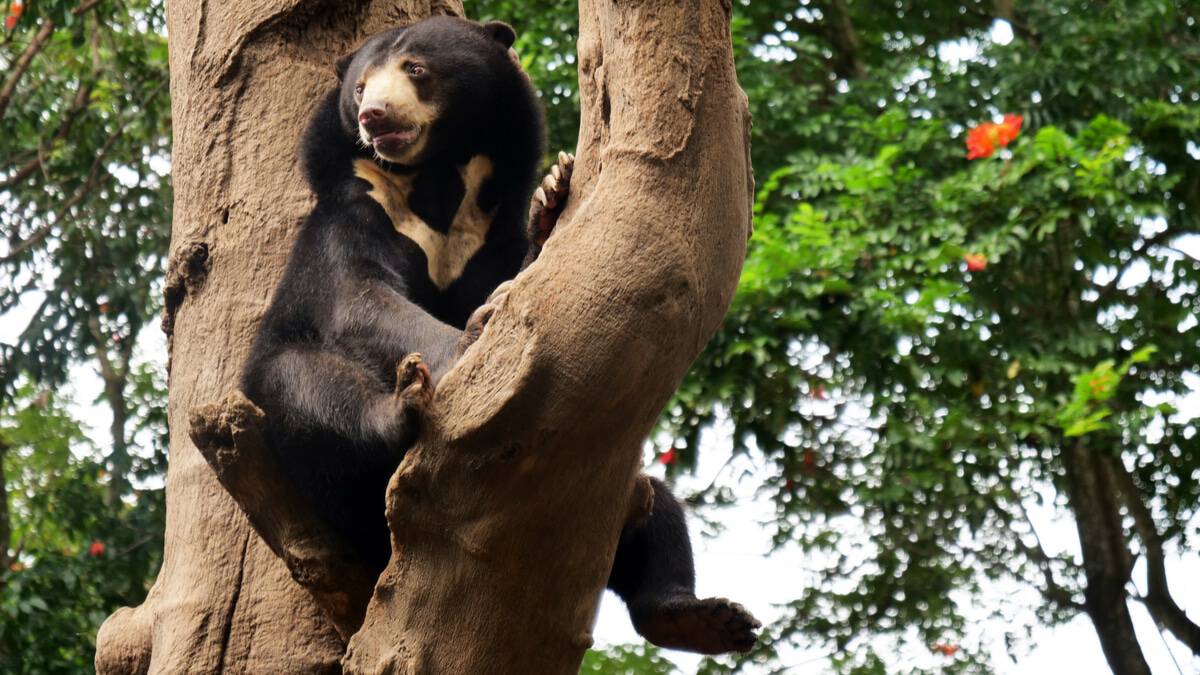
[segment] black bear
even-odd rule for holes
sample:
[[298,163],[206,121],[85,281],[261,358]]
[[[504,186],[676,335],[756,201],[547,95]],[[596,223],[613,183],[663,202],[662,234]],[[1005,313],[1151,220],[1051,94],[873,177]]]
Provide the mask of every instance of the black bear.
[[[503,291],[496,290],[537,255],[564,199],[573,158],[564,154],[531,203],[544,144],[543,115],[534,90],[508,51],[516,37],[509,25],[439,17],[376,35],[335,65],[340,85],[320,102],[302,138],[302,165],[318,201],[297,235],[283,275],[259,329],[241,380],[244,393],[267,413],[267,438],[295,486],[312,500],[318,512],[371,565],[381,570],[391,553],[382,500],[388,480],[415,439],[422,412],[437,382],[479,332]],[[739,606],[722,599],[696,599],[692,555],[683,512],[664,484],[656,481],[652,514],[623,531],[608,585],[627,602],[636,628],[653,643],[708,653],[749,649],[758,623]]]

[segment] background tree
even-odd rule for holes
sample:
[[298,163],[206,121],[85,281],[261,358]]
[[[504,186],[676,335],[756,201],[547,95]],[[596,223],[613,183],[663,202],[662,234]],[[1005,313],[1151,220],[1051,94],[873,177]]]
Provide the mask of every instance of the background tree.
[[0,95],[0,185],[7,250],[0,258],[0,313],[22,305],[36,307],[15,343],[4,346],[0,382],[0,395],[9,395],[21,375],[52,387],[64,382],[71,362],[92,357],[104,382],[104,398],[111,411],[110,504],[115,504],[128,489],[130,468],[127,393],[137,338],[157,305],[162,278],[151,270],[161,269],[169,224],[168,139],[169,119],[162,6],[154,3],[42,2],[27,8],[21,3],[9,3],[4,59],[10,65]]
[[[1175,2],[808,2],[735,2],[734,39],[739,76],[755,114],[752,149],[760,186],[750,255],[731,317],[667,412],[659,453],[671,449],[673,473],[694,466],[701,433],[720,420],[733,421],[735,449],[758,462],[750,479],[777,503],[776,543],[836,562],[813,573],[814,589],[797,600],[754,661],[769,666],[782,645],[828,644],[838,670],[870,669],[881,636],[954,647],[946,667],[991,667],[979,634],[963,617],[959,601],[999,581],[1037,590],[1036,621],[1053,626],[1083,611],[1091,617],[1116,672],[1145,671],[1129,618],[1128,600],[1140,601],[1167,632],[1197,654],[1197,626],[1179,610],[1166,585],[1164,559],[1192,549],[1198,472],[1195,410],[1171,411],[1170,403],[1196,387],[1198,352],[1195,249],[1179,246],[1198,233],[1200,96],[1200,15]],[[535,36],[519,46],[550,107],[569,110],[573,64],[567,51]],[[1084,557],[1048,556],[1026,513],[1047,495],[1061,516],[1078,522]],[[1005,113],[1024,115],[1023,135],[997,157],[967,160],[966,131]],[[1030,604],[1015,602],[997,610],[1014,626],[1005,640],[1015,656],[1028,647]],[[570,24],[568,2],[529,19],[550,27]],[[728,484],[719,483],[692,501],[714,505],[728,500]],[[484,2],[497,17],[520,13],[517,3]],[[843,554],[858,544],[872,553],[865,559]],[[1149,575],[1132,575],[1139,559]]]
[[[1193,652],[1200,652],[1200,632],[1169,594],[1163,560],[1193,546],[1198,448],[1195,413],[1172,409],[1200,362],[1200,335],[1195,319],[1200,263],[1176,244],[1197,233],[1200,31],[1195,10],[1174,2],[916,3],[807,3],[783,14],[758,3],[745,9],[741,43],[759,58],[742,59],[742,80],[759,106],[755,163],[762,177],[754,240],[734,312],[681,393],[665,424],[686,459],[711,420],[729,416],[738,446],[766,462],[758,476],[777,504],[776,542],[797,544],[823,564],[754,661],[770,663],[778,646],[818,641],[836,650],[835,669],[855,672],[879,666],[869,646],[882,634],[914,632],[925,645],[954,645],[947,668],[987,667],[988,656],[962,614],[960,599],[980,594],[986,579],[1017,583],[1038,590],[1037,620],[1054,625],[1084,611],[1093,621],[1109,663],[1117,673],[1149,672],[1130,621],[1129,601],[1143,602],[1159,625]],[[1046,493],[1078,526],[1083,558],[1047,555],[1026,511]],[[1024,127],[1010,148],[968,162],[963,143],[968,129],[1005,113],[1024,114]],[[1015,621],[1007,640],[1019,654],[1023,621],[1013,605],[996,609]],[[759,86],[789,76],[795,87]],[[1135,562],[1148,572],[1145,583],[1134,580]]]
[[[0,527],[0,670],[7,672],[77,672],[91,667],[95,629],[113,606],[140,599],[161,556],[162,494],[154,482],[165,464],[165,427],[161,376],[136,356],[135,342],[157,306],[169,214],[166,53],[160,4],[141,2],[44,2],[4,4],[5,25],[0,47],[0,211],[4,240],[0,247],[0,314],[13,341],[0,346]],[[63,387],[71,367],[88,361],[103,381],[101,401],[109,413],[108,438],[92,439],[66,408]]]

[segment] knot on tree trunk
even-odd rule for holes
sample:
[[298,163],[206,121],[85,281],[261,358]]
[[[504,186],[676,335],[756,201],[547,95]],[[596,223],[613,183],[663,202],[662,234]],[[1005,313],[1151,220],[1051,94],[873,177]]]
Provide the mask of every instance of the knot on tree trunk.
[[149,671],[153,643],[151,622],[147,620],[147,610],[143,607],[135,608],[123,607],[105,620],[97,634],[95,668],[99,675],[115,674],[130,675],[141,675]]
[[224,487],[245,513],[254,528],[275,554],[284,561],[296,582],[308,590],[328,616],[343,639],[348,639],[361,625],[376,577],[352,552],[342,539],[318,518],[311,504],[294,490],[264,436],[265,414],[239,391],[228,393],[220,403],[198,406],[192,409],[189,416],[191,438]]

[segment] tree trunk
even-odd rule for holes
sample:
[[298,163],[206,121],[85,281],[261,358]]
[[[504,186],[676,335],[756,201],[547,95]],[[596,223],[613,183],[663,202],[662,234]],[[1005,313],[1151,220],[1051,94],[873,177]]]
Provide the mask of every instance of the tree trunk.
[[1118,458],[1108,456],[1104,465],[1113,484],[1117,486],[1140,539],[1147,570],[1147,589],[1145,597],[1141,598],[1147,609],[1160,628],[1165,628],[1196,655],[1200,656],[1200,624],[1193,622],[1175,600],[1170,591],[1166,571],[1166,556],[1163,539],[1154,520],[1151,510],[1133,478]]
[[163,325],[171,339],[169,422],[172,431],[167,486],[167,528],[163,568],[143,605],[119,610],[105,622],[97,638],[96,667],[102,673],[254,672],[289,673],[336,672],[345,645],[309,595],[255,533],[188,438],[188,412],[194,405],[215,401],[235,386],[259,318],[281,273],[291,235],[311,207],[312,199],[297,167],[297,142],[315,101],[335,83],[332,61],[378,30],[432,14],[462,11],[458,0],[359,0],[339,4],[309,0],[177,0],[168,4],[168,17],[173,127],[174,222]]
[[7,454],[11,448],[4,437],[0,435],[0,570],[7,569],[11,561],[10,556],[10,550],[12,534],[5,468]]
[[107,336],[102,332],[98,318],[94,316],[88,319],[89,330],[93,338],[96,357],[104,387],[105,397],[111,412],[110,431],[112,446],[107,461],[109,472],[109,481],[106,496],[106,506],[117,509],[130,486],[131,458],[128,451],[127,432],[128,405],[125,393],[128,382],[132,352],[132,339],[116,349],[116,358],[109,354]]
[[1138,641],[1129,611],[1125,586],[1129,581],[1133,565],[1118,506],[1119,489],[1104,465],[1104,460],[1093,451],[1076,445],[1065,449],[1063,457],[1067,475],[1068,496],[1075,519],[1080,540],[1086,579],[1085,608],[1095,628],[1107,661],[1115,675],[1151,675]]
[[[421,438],[393,478],[386,499],[394,552],[341,665],[349,672],[574,673],[582,659],[621,527],[643,494],[635,481],[643,440],[688,367],[718,326],[735,290],[747,239],[752,198],[746,102],[736,83],[729,40],[729,0],[679,2],[582,0],[580,11],[579,64],[583,117],[570,205],[540,259],[520,276],[479,342],[442,381]],[[312,532],[239,497],[255,524],[314,595],[306,594],[253,530],[183,432],[192,407],[227,399],[286,253],[286,243],[311,202],[294,167],[295,141],[312,101],[331,84],[329,63],[358,39],[386,24],[461,9],[456,3],[362,2],[343,8],[301,0],[169,6],[175,141],[176,218],[164,326],[175,331],[171,385],[172,462],[169,475],[166,562],[145,605],[115,613],[100,631],[97,662],[100,671],[136,672],[161,671],[309,672],[338,669],[344,645],[312,598],[316,597],[346,634],[358,626],[329,609],[327,587],[316,588],[292,545]],[[192,434],[241,444],[249,417],[198,407]]]

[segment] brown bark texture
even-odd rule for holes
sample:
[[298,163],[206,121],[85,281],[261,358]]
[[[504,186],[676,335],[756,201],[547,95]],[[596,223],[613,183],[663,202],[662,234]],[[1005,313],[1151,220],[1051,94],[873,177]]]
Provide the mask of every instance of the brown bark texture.
[[729,0],[679,2],[584,0],[580,3],[579,66],[583,114],[571,200],[541,258],[520,275],[483,335],[441,383],[419,439],[381,497],[393,534],[393,556],[362,615],[370,580],[342,559],[336,539],[310,517],[302,501],[268,479],[278,474],[257,433],[262,415],[233,389],[255,328],[282,268],[290,236],[312,203],[295,165],[296,140],[313,102],[332,84],[330,62],[373,31],[436,13],[462,13],[455,1],[322,3],[311,0],[181,2],[170,4],[176,206],[164,325],[173,334],[170,409],[172,436],[165,563],[144,605],[110,616],[97,639],[99,672],[283,672],[574,673],[591,641],[591,628],[622,524],[646,503],[645,484],[636,479],[643,440],[683,375],[718,326],[734,293],[749,233],[752,196],[746,100],[736,83],[729,41]]

